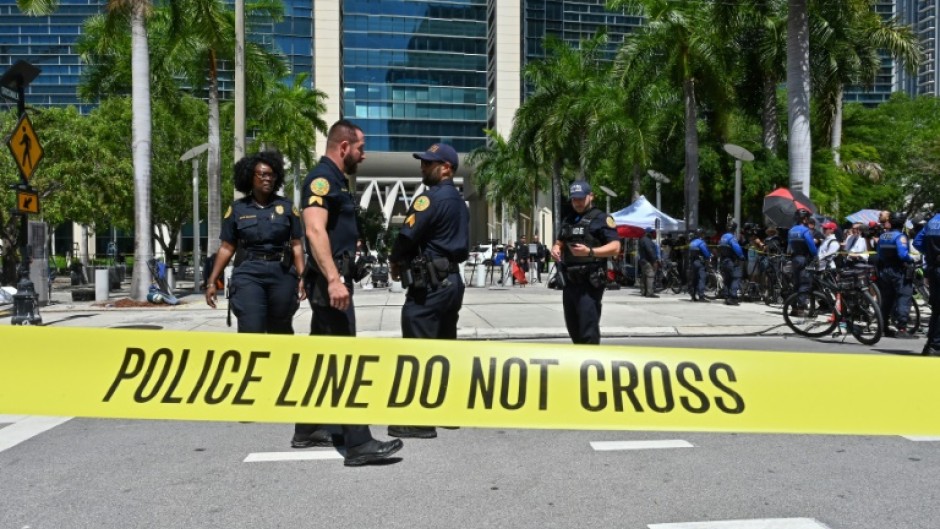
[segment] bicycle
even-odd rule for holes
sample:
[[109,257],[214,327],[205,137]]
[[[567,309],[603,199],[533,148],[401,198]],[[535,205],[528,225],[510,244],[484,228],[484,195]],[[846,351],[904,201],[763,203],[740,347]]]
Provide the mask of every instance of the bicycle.
[[[821,337],[830,333],[835,337],[842,335],[842,325],[861,343],[872,346],[879,341],[884,332],[884,322],[879,306],[869,292],[870,276],[866,270],[844,270],[836,274],[828,271],[815,273],[814,278],[814,289],[806,295],[806,303],[800,303],[800,293],[795,293],[788,297],[783,306],[783,315],[786,325],[797,334],[809,337]],[[832,333],[838,326],[840,330]]]
[[675,262],[666,260],[661,267],[657,267],[654,283],[654,291],[658,293],[669,288],[675,295],[681,293],[684,287],[679,277],[677,265]]

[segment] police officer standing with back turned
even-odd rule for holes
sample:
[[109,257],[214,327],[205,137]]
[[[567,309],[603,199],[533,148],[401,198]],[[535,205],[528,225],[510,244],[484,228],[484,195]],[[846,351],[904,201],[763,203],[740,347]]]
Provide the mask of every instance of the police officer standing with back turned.
[[910,306],[913,301],[913,288],[914,262],[908,250],[908,237],[901,232],[907,219],[902,212],[891,212],[885,225],[886,230],[880,237],[877,248],[878,260],[878,286],[881,292],[881,311],[886,324],[893,312],[897,328],[894,337],[904,339],[916,338],[907,328]]
[[[457,324],[465,289],[458,265],[469,257],[469,211],[453,180],[459,161],[456,151],[448,144],[438,143],[429,147],[426,152],[413,154],[415,158],[421,160],[422,183],[428,188],[413,201],[390,255],[390,273],[393,280],[401,280],[408,293],[401,312],[401,325],[403,338],[457,339]],[[403,426],[389,425],[388,432],[389,436],[427,439],[437,437],[435,427]]]
[[[339,120],[329,129],[325,154],[303,182],[301,202],[309,255],[312,261],[307,268],[308,274],[305,280],[308,299],[312,308],[311,335],[356,336],[356,327],[352,291],[354,270],[353,261],[359,236],[355,203],[345,174],[355,174],[359,163],[365,159],[365,140],[362,130],[356,125],[346,120]],[[358,466],[372,463],[387,458],[402,448],[402,442],[397,439],[385,442],[374,439],[367,425],[343,425],[342,430],[346,451],[344,465]],[[291,446],[295,448],[332,445],[332,438],[327,430],[316,424],[296,424]]]
[[916,237],[913,244],[924,256],[926,268],[926,273],[925,277],[929,286],[929,301],[931,312],[927,333],[927,341],[922,352],[923,355],[940,356],[940,215],[934,215]]
[[613,217],[594,207],[591,186],[585,181],[574,181],[568,189],[573,210],[563,221],[558,239],[552,246],[551,253],[554,259],[564,265],[559,270],[564,274],[563,305],[566,327],[574,344],[600,344],[600,331],[601,303],[607,281],[606,259],[618,255],[621,245]]
[[811,211],[802,208],[796,212],[796,224],[788,231],[788,252],[791,257],[792,283],[797,286],[798,302],[794,308],[795,316],[799,316],[801,311],[807,306],[809,294],[812,288],[812,272],[807,265],[819,253],[814,240],[813,230],[808,227],[812,220]]
[[689,247],[689,260],[691,268],[689,286],[692,302],[710,302],[705,296],[707,269],[707,262],[711,258],[711,254],[704,239],[704,231],[699,228],[694,231],[690,236],[691,240]]
[[719,259],[719,268],[723,281],[723,292],[726,305],[739,305],[738,296],[742,274],[739,262],[745,259],[743,251],[739,244],[735,232],[738,224],[734,221],[730,221],[727,226],[727,232],[720,238],[718,247]]

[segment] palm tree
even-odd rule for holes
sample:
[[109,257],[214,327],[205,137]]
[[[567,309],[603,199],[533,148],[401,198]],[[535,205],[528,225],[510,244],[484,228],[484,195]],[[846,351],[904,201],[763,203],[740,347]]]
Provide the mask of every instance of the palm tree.
[[681,89],[684,107],[685,141],[685,222],[689,229],[697,228],[699,221],[699,141],[698,130],[700,95],[707,94],[713,112],[720,113],[725,109],[730,90],[726,85],[724,75],[727,70],[722,41],[716,31],[710,4],[694,0],[608,0],[608,7],[633,11],[646,17],[647,23],[642,29],[626,38],[619,58],[625,74],[635,78],[662,79]]
[[[197,60],[187,68],[189,81],[195,87],[205,86],[208,103],[208,203],[207,222],[210,235],[207,246],[207,255],[217,252],[220,242],[213,234],[221,232],[220,140],[218,73],[219,60],[234,59],[235,47],[235,24],[234,11],[224,0],[175,0],[169,3],[172,22],[172,32],[179,41],[192,49]],[[248,14],[278,20],[283,10],[282,3],[271,0],[262,0],[247,7]]]
[[318,89],[308,88],[308,73],[300,73],[294,77],[293,83],[289,85],[279,81],[267,82],[265,78],[251,84],[252,88],[261,89],[252,93],[252,119],[249,123],[250,127],[258,131],[255,138],[258,143],[273,145],[280,149],[291,163],[293,171],[293,185],[295,205],[299,205],[300,166],[307,168],[313,167],[312,153],[316,145],[316,132],[326,135],[328,126],[322,117],[326,111],[326,94]]
[[[146,299],[151,280],[147,262],[153,255],[151,231],[151,199],[150,195],[151,145],[150,70],[147,27],[147,17],[151,8],[150,0],[109,0],[107,6],[108,16],[116,22],[121,20],[129,23],[131,29],[132,99],[133,114],[132,141],[134,172],[135,235],[135,253],[130,295],[132,299],[142,301]],[[29,14],[46,14],[55,10],[58,4],[58,0],[18,0],[18,4],[23,11]]]
[[517,110],[509,143],[522,154],[527,167],[550,167],[552,176],[552,205],[555,234],[559,231],[560,224],[562,173],[565,166],[577,167],[577,179],[587,179],[584,155],[588,134],[589,108],[583,97],[598,79],[600,56],[605,36],[599,35],[581,43],[580,49],[576,49],[556,39],[545,39],[546,59],[528,64],[523,75],[534,87],[534,91]]
[[808,0],[788,0],[787,45],[787,89],[789,122],[788,153],[790,168],[790,186],[810,196],[810,171],[812,151],[810,124],[810,45]]
[[841,165],[839,150],[841,146],[843,98],[845,85],[871,87],[882,66],[882,51],[886,51],[895,61],[901,63],[909,73],[915,73],[923,58],[923,53],[911,28],[896,21],[887,21],[874,11],[871,0],[843,0],[839,2],[821,2],[815,5],[812,15],[812,33],[815,43],[812,64],[813,83],[821,130],[829,137],[835,165]]

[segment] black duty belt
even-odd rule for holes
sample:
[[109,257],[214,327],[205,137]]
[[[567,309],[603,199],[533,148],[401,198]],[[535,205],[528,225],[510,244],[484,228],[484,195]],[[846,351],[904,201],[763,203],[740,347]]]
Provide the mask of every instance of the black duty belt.
[[268,253],[256,252],[251,252],[247,252],[246,261],[280,261],[283,256],[283,252]]

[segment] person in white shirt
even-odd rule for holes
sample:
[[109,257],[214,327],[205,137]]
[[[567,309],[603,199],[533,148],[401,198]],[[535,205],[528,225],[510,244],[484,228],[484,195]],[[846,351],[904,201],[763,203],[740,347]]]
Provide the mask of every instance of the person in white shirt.
[[868,260],[868,245],[865,237],[862,233],[862,223],[853,224],[845,241],[844,248],[848,255],[847,260],[848,263],[856,264],[860,263],[865,264]]
[[818,270],[835,269],[834,259],[840,249],[840,245],[835,235],[837,227],[833,221],[824,222],[822,227],[824,235],[824,240],[820,243],[817,255],[818,265]]

